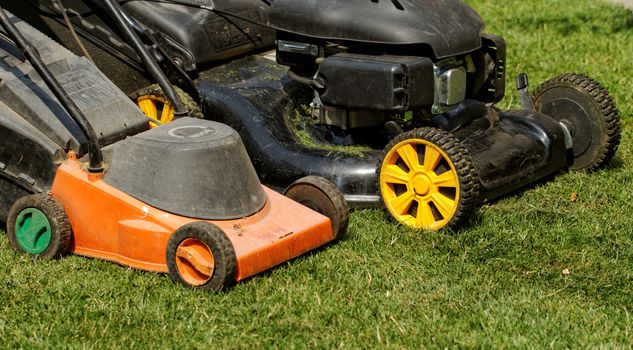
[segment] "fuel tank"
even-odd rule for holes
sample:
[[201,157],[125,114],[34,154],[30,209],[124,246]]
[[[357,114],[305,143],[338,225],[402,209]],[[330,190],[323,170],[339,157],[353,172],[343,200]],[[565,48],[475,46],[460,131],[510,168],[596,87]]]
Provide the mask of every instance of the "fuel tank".
[[395,45],[428,45],[438,59],[462,54],[476,50],[481,47],[480,33],[485,25],[474,9],[459,0],[277,0],[272,3],[269,15],[269,25],[280,31],[327,40],[336,40]]

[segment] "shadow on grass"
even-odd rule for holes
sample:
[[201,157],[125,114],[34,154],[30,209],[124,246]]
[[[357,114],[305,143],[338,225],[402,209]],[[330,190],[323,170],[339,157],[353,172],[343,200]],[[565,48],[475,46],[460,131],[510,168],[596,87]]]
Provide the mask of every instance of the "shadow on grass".
[[546,184],[552,181],[559,176],[565,174],[565,170],[561,170],[549,175],[548,175],[543,178],[534,180],[534,182],[517,189],[501,195],[500,196],[484,200],[482,204],[494,204],[502,200],[518,196],[530,190],[532,190],[538,187]]
[[[490,204],[494,204],[502,200],[521,195],[526,192],[534,189],[540,186],[545,185],[554,180],[558,177],[565,174],[568,171],[562,170],[537,180],[525,186],[510,192],[494,198],[490,199],[486,199],[483,203]],[[591,173],[590,174],[604,170],[610,171],[613,170],[620,170],[625,168],[625,162],[618,156],[616,156],[606,164],[596,171]]]
[[620,170],[625,168],[625,163],[619,156],[615,156],[605,167],[604,169],[609,170]]

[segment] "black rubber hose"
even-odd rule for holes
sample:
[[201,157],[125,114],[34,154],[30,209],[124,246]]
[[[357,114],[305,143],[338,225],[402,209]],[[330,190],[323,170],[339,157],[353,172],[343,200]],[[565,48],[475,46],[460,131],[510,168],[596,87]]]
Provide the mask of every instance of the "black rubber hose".
[[312,79],[310,78],[304,77],[299,75],[291,70],[290,69],[287,73],[288,77],[292,80],[301,84],[308,86],[312,86]]
[[176,116],[183,116],[188,114],[188,112],[167,78],[136,33],[129,25],[118,3],[111,0],[103,0],[106,9],[111,17],[127,39],[144,64],[145,68],[159,85],[164,92],[171,105],[174,107],[174,112]]
[[96,133],[86,117],[83,113],[65,91],[61,85],[48,69],[41,59],[37,51],[29,44],[21,33],[13,23],[2,7],[0,7],[0,23],[11,39],[22,52],[27,59],[49,88],[82,131],[88,140],[89,164],[88,170],[94,173],[103,172],[103,157]]

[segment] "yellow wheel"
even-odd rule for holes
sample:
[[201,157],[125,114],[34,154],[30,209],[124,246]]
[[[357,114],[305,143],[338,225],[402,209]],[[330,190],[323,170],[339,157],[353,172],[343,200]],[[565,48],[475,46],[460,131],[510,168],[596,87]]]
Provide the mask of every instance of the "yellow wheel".
[[468,152],[457,139],[447,132],[433,128],[422,128],[403,133],[392,140],[385,149],[385,155],[379,170],[379,182],[382,199],[388,211],[399,223],[416,229],[435,230],[459,225],[476,208],[479,189],[479,183]]
[[[156,84],[135,91],[130,97],[139,107],[142,111],[150,120],[150,127],[155,127],[173,121],[174,117],[174,111],[161,88]],[[178,87],[173,87],[185,106],[190,112],[190,117],[200,118],[204,117],[200,108],[190,96]]]
[[[174,117],[174,111],[165,97],[153,95],[141,95],[136,100],[137,104],[146,116],[151,119],[150,124],[151,128],[173,121]],[[151,121],[158,121],[156,123]]]

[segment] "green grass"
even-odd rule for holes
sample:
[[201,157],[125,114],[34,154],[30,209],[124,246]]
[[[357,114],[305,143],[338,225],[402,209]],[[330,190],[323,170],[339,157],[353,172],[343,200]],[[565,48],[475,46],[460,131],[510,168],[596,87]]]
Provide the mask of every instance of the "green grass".
[[[385,221],[381,212],[374,210],[353,212],[348,236],[341,242],[302,257],[217,295],[185,290],[172,283],[168,276],[130,270],[110,263],[72,256],[56,261],[35,261],[12,251],[5,235],[0,236],[0,348],[336,348],[502,347],[507,348],[631,348],[633,336],[633,177],[631,125],[633,78],[633,13],[592,0],[488,1],[469,1],[487,22],[489,32],[503,34],[508,43],[510,77],[527,70],[534,84],[564,72],[583,72],[601,81],[612,93],[621,110],[624,130],[621,146],[611,168],[592,174],[567,174],[534,188],[483,207],[461,232],[417,233]],[[516,105],[517,99],[510,88],[503,106]],[[578,201],[570,201],[571,193],[578,193]]]
[[289,126],[292,131],[295,141],[299,144],[309,149],[315,149],[329,151],[328,155],[332,158],[336,158],[338,154],[346,154],[361,158],[365,157],[366,153],[364,152],[372,150],[368,146],[362,145],[341,146],[330,143],[321,142],[314,137],[310,132],[307,126],[311,123],[316,122],[312,118],[310,108],[305,105],[300,105],[294,110],[294,114],[288,120]]

